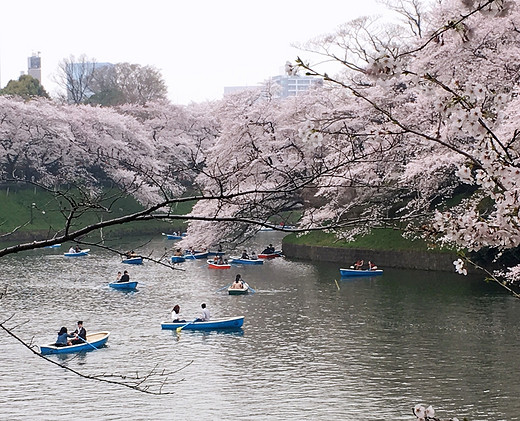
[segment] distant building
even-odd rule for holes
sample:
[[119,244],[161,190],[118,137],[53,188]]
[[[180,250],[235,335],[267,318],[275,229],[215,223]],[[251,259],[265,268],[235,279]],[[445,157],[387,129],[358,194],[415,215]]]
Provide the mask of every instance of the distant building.
[[280,75],[271,78],[272,82],[278,84],[281,88],[279,95],[281,98],[285,98],[293,96],[297,96],[302,94],[308,91],[311,87],[323,85],[323,79],[315,77],[310,76],[288,75]]
[[41,61],[40,52],[36,53],[38,54],[33,53],[31,57],[28,57],[28,75],[36,79],[41,83]]
[[321,78],[309,76],[289,75],[279,75],[270,78],[268,81],[261,85],[253,86],[242,86],[224,87],[224,96],[230,94],[243,91],[266,91],[273,87],[279,88],[273,91],[278,98],[286,98],[301,95],[311,89],[311,87],[323,85],[323,79]]

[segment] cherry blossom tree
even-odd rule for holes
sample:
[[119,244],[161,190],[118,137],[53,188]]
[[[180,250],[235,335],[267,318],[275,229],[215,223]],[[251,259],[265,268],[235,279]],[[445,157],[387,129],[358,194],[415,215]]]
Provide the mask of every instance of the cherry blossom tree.
[[[426,234],[441,243],[470,251],[493,247],[498,252],[516,247],[520,244],[518,212],[519,154],[517,115],[518,68],[514,58],[518,55],[520,18],[517,3],[498,1],[444,1],[429,14],[422,36],[411,42],[408,36],[405,42],[387,34],[396,34],[386,29],[376,34],[369,30],[369,20],[360,20],[340,28],[337,33],[312,41],[307,48],[341,64],[345,70],[333,76],[321,69],[299,59],[297,63],[311,75],[319,75],[345,93],[345,102],[360,104],[338,123],[348,127],[355,136],[371,139],[378,145],[389,145],[394,159],[384,163],[382,184],[374,183],[375,178],[365,163],[358,162],[358,177],[369,187],[395,186],[401,192],[402,206],[393,209],[398,216],[415,216]],[[329,116],[313,121],[315,129],[324,135],[323,145],[338,131],[331,129]],[[446,201],[463,189],[471,195],[455,206],[447,206]],[[322,214],[321,222],[340,213],[344,208],[336,205]],[[350,146],[346,137],[335,137],[338,151],[345,152]],[[332,177],[340,186],[345,186],[346,166]],[[515,267],[505,273],[513,280],[519,269]],[[363,132],[356,130],[352,122],[363,124]],[[331,195],[330,189],[323,189],[318,195]],[[347,111],[348,105],[342,104],[341,109]],[[348,166],[348,176],[354,170]]]

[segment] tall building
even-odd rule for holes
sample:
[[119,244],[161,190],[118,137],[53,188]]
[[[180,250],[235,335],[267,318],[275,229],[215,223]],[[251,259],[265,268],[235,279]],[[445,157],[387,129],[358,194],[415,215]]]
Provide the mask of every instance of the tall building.
[[33,53],[31,57],[28,57],[28,75],[29,75],[36,79],[41,83],[41,61],[40,52],[36,53],[38,54]]

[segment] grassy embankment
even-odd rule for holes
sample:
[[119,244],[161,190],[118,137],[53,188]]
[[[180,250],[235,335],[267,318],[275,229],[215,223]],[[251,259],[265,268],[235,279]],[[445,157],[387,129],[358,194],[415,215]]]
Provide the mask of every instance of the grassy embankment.
[[[38,189],[10,185],[0,187],[0,234],[11,232],[16,228],[21,227],[8,239],[25,240],[50,236],[63,227],[66,219],[59,209],[65,204],[57,202],[52,194]],[[97,222],[130,214],[143,209],[141,205],[134,199],[130,197],[121,197],[114,200],[106,200],[105,206],[110,206],[111,211],[90,211],[82,215],[75,223],[74,227],[79,228]],[[170,223],[163,221],[143,221],[108,227],[103,230],[103,235],[108,238],[123,235],[156,233],[185,230],[185,224],[180,221]],[[189,212],[194,204],[191,203],[180,203],[175,209],[175,213],[183,215]]]
[[435,249],[430,249],[425,241],[419,239],[413,240],[403,238],[401,230],[389,228],[375,229],[368,235],[358,238],[351,242],[347,242],[343,240],[338,240],[332,233],[318,232],[313,232],[300,236],[293,234],[286,236],[282,242],[286,243],[317,246],[347,248],[353,249],[368,250],[417,251],[444,252],[449,252],[449,250]]

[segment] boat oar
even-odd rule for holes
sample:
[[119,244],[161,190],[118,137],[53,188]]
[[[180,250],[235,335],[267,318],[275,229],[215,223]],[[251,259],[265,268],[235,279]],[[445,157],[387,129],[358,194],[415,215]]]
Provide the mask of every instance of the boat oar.
[[232,284],[233,283],[229,284],[215,291],[216,292],[218,292],[224,289],[229,288]]
[[84,339],[82,337],[78,336],[79,340],[80,339],[85,343],[89,345],[96,350],[98,350],[97,346],[96,348],[95,346]]
[[256,293],[256,289],[255,291],[251,286],[248,285],[249,290],[253,291],[252,292],[252,293]]
[[176,327],[176,332],[179,333],[180,333],[181,330],[185,327],[197,321],[199,319],[197,318],[192,321],[185,324],[184,325],[177,328]]

